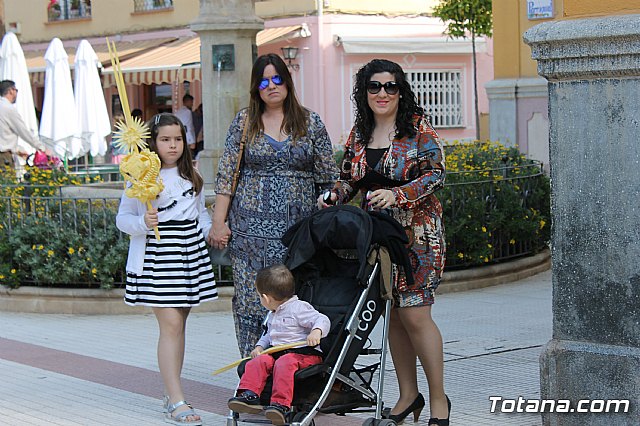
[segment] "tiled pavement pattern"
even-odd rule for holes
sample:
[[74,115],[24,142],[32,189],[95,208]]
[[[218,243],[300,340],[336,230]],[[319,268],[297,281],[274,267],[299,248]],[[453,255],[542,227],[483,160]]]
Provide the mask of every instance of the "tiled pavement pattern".
[[[0,425],[161,425],[161,385],[156,362],[157,325],[152,314],[112,316],[47,315],[0,313]],[[433,314],[442,331],[445,342],[445,368],[446,388],[453,404],[451,425],[540,425],[540,416],[533,414],[490,414],[489,395],[498,395],[509,399],[539,397],[539,372],[538,359],[543,345],[551,338],[551,272],[547,272],[510,284],[472,291],[442,295],[437,298]],[[237,383],[234,371],[230,371],[214,377],[212,371],[238,358],[230,312],[193,313],[188,321],[187,352],[183,374],[187,398],[203,417],[206,425],[225,425],[226,403]],[[355,417],[318,416],[317,426],[361,425],[364,419]],[[390,359],[386,373],[385,400],[392,403],[397,396],[397,386]],[[426,381],[420,373],[420,389],[427,397]],[[418,424],[427,425],[428,413],[424,410]],[[374,343],[379,332],[373,332]]]

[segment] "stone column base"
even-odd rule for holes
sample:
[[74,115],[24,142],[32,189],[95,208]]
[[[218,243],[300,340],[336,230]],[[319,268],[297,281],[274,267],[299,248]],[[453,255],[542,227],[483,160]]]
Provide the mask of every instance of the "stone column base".
[[[567,413],[543,413],[543,425],[548,426],[590,425],[625,426],[637,426],[640,421],[640,349],[637,348],[553,339],[546,346],[540,358],[541,372],[541,399],[566,400],[572,401]],[[580,405],[587,410],[590,406],[599,412],[578,412],[578,404],[579,400],[591,400]],[[624,414],[625,404],[616,404],[613,400],[629,400],[628,412]]]

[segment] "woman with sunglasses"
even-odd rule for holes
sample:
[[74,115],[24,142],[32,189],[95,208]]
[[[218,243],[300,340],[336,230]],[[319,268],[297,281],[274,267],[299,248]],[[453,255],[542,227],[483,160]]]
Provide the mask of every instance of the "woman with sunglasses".
[[[399,385],[400,397],[393,408],[385,410],[385,415],[399,423],[412,413],[417,422],[426,401],[418,389],[416,357],[420,360],[428,381],[430,414],[428,425],[449,425],[450,402],[444,392],[443,361],[443,346],[441,334],[431,315],[431,306],[434,302],[434,292],[440,282],[445,256],[441,204],[433,193],[444,186],[445,170],[444,156],[442,144],[416,99],[401,67],[397,63],[376,58],[358,70],[352,96],[356,109],[355,124],[347,141],[339,179],[329,195],[318,197],[319,208],[327,207],[326,199],[331,205],[348,203],[359,191],[362,195],[361,207],[368,210],[381,210],[391,215],[403,225],[409,237],[408,252],[412,265],[412,272],[393,265],[394,305],[391,315],[389,335],[390,349]],[[413,280],[407,280],[406,274],[412,274]]]
[[[291,75],[284,61],[276,53],[259,56],[252,67],[249,107],[240,111],[232,122],[227,135],[224,152],[220,160],[216,186],[216,201],[210,238],[214,248],[230,247],[235,293],[232,304],[238,344],[241,355],[245,358],[252,352],[262,333],[262,322],[267,312],[262,306],[254,285],[258,270],[282,262],[286,250],[280,240],[286,230],[297,221],[309,215],[316,209],[315,200],[318,195],[331,188],[338,175],[331,142],[324,124],[317,114],[302,107],[297,98]],[[231,197],[232,180],[239,155],[240,141],[246,126],[244,155],[241,162],[240,177],[235,194]]]

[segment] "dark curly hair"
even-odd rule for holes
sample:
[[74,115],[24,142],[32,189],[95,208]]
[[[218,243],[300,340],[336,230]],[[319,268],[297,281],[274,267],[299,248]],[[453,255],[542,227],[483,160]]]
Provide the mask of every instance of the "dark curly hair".
[[360,136],[363,143],[368,144],[375,127],[374,114],[368,104],[367,86],[373,74],[387,72],[393,75],[400,89],[398,94],[400,95],[396,117],[396,133],[395,138],[401,138],[406,136],[413,137],[416,133],[413,117],[415,115],[424,115],[424,110],[419,105],[409,83],[406,79],[403,69],[397,63],[382,59],[374,59],[359,69],[356,75],[356,80],[351,98],[356,108],[355,127]]

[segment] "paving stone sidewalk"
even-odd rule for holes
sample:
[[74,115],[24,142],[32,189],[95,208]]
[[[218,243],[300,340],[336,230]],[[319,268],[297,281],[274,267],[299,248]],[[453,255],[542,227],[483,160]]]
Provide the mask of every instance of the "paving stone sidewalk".
[[[0,425],[164,425],[160,408],[162,388],[156,361],[157,325],[153,314],[100,316],[78,315],[49,315],[0,313],[0,372]],[[551,339],[551,271],[516,282],[483,289],[438,296],[432,313],[441,329],[445,343],[445,370],[446,390],[453,403],[451,424],[461,426],[490,425],[541,425],[540,416],[535,414],[491,414],[489,396],[539,398],[539,358],[543,345]],[[183,373],[187,398],[201,414],[206,425],[225,425],[226,403],[238,381],[233,370],[214,377],[212,371],[238,358],[231,312],[193,313],[188,320],[187,351]],[[317,426],[362,425],[363,417],[318,416]],[[392,404],[399,393],[390,359],[385,372],[385,400]],[[426,380],[421,372],[419,382],[422,393],[427,394]],[[423,411],[418,425],[427,425],[428,411]]]

